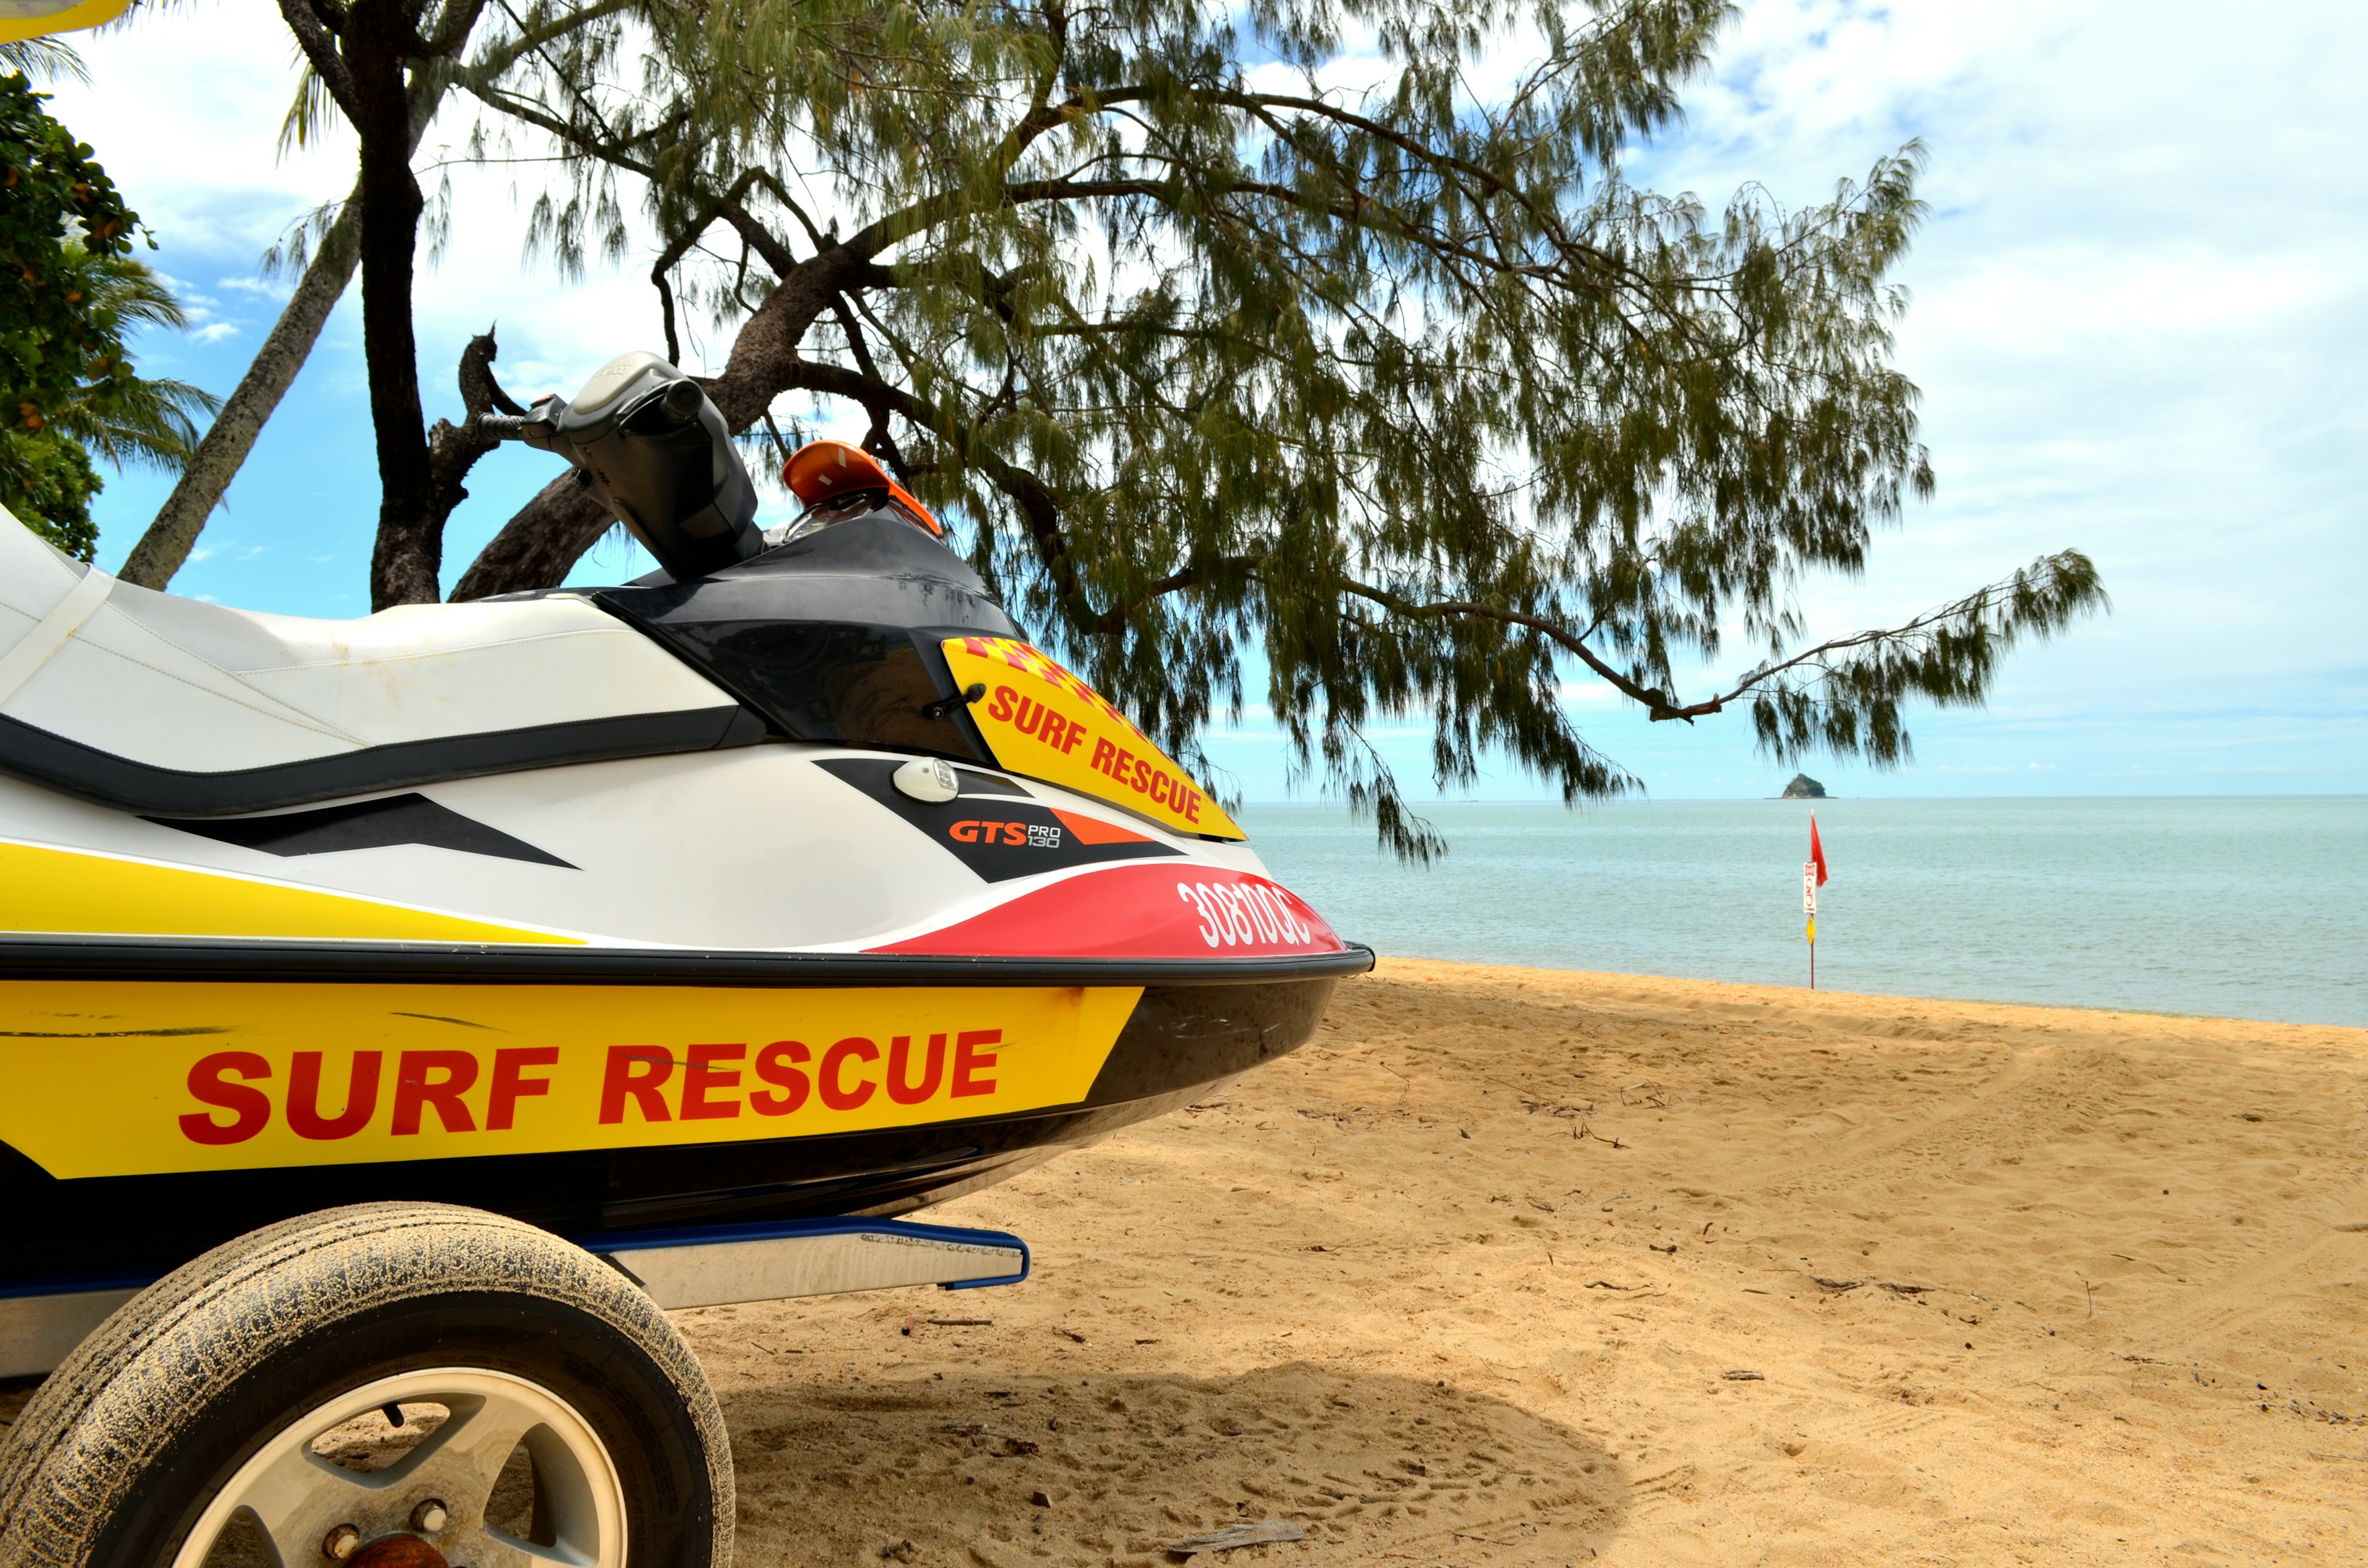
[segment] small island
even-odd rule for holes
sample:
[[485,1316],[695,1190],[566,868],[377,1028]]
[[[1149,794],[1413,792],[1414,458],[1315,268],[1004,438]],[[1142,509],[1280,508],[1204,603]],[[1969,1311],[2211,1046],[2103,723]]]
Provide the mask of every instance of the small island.
[[1787,800],[1827,798],[1827,793],[1822,783],[1803,773],[1797,773],[1783,789],[1779,798]]

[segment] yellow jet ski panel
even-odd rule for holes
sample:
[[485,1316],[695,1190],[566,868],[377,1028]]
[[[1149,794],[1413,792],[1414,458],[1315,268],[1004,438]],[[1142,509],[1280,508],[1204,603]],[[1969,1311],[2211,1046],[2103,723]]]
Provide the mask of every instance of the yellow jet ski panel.
[[0,42],[15,42],[52,34],[97,27],[120,16],[128,9],[131,0],[6,0],[0,6]]

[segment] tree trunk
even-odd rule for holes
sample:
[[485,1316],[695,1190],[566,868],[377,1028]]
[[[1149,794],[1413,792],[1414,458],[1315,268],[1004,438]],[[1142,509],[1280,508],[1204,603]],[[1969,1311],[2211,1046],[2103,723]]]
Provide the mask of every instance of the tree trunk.
[[162,590],[186,562],[200,532],[257,440],[263,427],[302,369],[358,263],[359,200],[350,198],[332,227],[324,234],[295,290],[233,392],[226,400],[156,517],[132,549],[118,576],[137,585]]
[[341,53],[353,83],[355,128],[360,143],[362,303],[371,412],[382,491],[371,573],[371,609],[440,600],[441,528],[434,513],[434,486],[420,391],[412,306],[417,227],[425,204],[411,166],[410,119],[404,75],[414,27],[401,0],[355,0],[343,30]]
[[[124,581],[162,591],[186,562],[193,545],[259,437],[262,429],[302,369],[359,264],[361,190],[358,184],[329,230],[320,238],[313,257],[290,298],[234,391],[224,403],[159,514],[130,553],[119,576]],[[415,90],[410,107],[409,152],[415,153],[447,90],[441,83]]]
[[[879,281],[881,275],[865,257],[837,247],[792,267],[736,334],[723,374],[702,384],[734,435],[755,425],[778,395],[796,385],[802,370],[812,369],[797,354],[806,331],[843,288]],[[555,586],[616,520],[564,473],[540,491],[488,544],[452,591],[455,601]]]
[[575,482],[572,470],[549,482],[491,540],[453,589],[453,602],[558,585],[577,562],[618,520]]

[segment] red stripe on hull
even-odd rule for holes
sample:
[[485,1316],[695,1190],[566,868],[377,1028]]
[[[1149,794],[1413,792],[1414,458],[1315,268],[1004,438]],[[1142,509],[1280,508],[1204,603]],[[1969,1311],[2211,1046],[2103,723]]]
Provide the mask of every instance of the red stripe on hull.
[[1338,952],[1345,948],[1332,929],[1304,901],[1266,878],[1201,866],[1127,864],[1078,876],[1032,892],[948,927],[867,950],[882,953],[980,956],[1178,959]]

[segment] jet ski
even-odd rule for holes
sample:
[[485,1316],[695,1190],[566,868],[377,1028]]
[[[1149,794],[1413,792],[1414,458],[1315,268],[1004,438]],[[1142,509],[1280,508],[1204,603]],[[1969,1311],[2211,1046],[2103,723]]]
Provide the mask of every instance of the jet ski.
[[695,381],[654,355],[609,363],[577,395],[485,426],[562,458],[662,565],[637,582],[321,620],[245,611],[122,585],[0,519],[0,1289],[37,1278],[153,1278],[221,1242],[294,1214],[371,1199],[454,1201],[583,1240],[669,1226],[909,1213],[1182,1104],[1308,1040],[1336,983],[1372,961],[1269,874],[1224,806],[1115,707],[1033,644],[945,540],[938,519],[866,452],[832,441],[804,447],[784,471],[805,512],[770,533],[721,415]]

